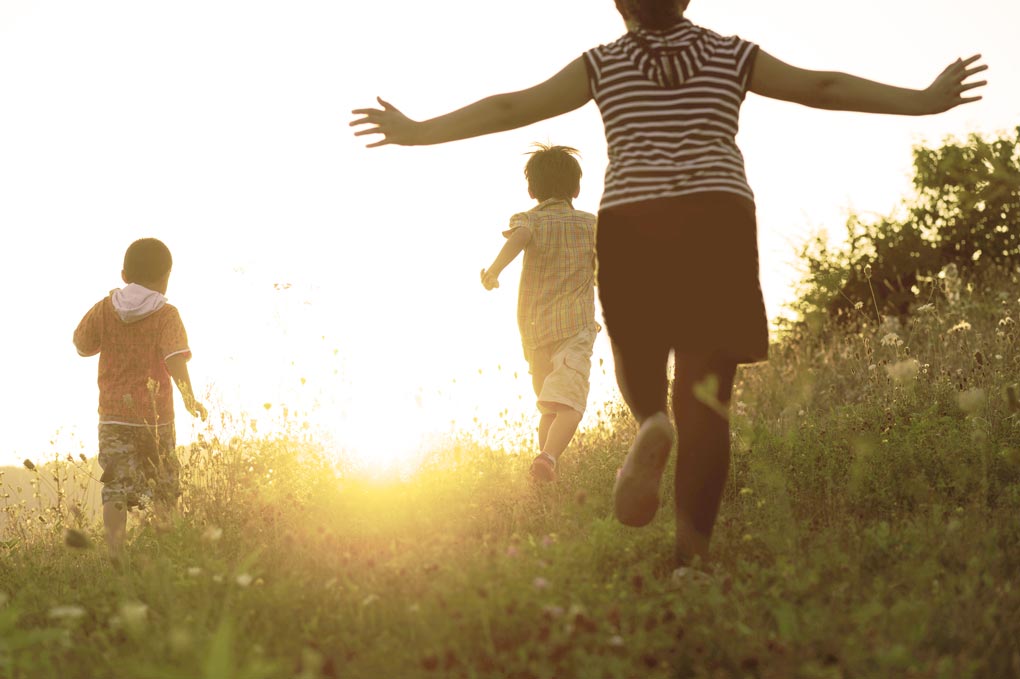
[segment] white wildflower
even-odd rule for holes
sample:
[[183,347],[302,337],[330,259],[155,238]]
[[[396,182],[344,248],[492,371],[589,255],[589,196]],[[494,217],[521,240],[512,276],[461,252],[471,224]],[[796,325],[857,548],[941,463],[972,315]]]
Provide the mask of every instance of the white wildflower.
[[978,410],[985,403],[985,393],[983,389],[979,388],[972,388],[959,393],[957,397],[959,406],[964,412],[969,414]]
[[889,346],[898,347],[903,345],[903,341],[897,333],[890,332],[883,336],[880,343],[884,346]]
[[53,619],[62,619],[73,620],[81,618],[85,615],[85,609],[77,605],[64,605],[51,608],[48,613],[49,617]]
[[190,577],[198,577],[203,573],[202,568],[193,566],[187,569],[187,575]]
[[916,377],[920,367],[919,362],[915,359],[911,358],[906,360],[900,361],[886,366],[886,370],[890,378],[894,381],[899,383],[903,383],[911,381]]
[[139,628],[145,624],[147,617],[148,607],[143,603],[135,601],[129,601],[121,604],[118,611],[121,621],[129,628]]
[[245,588],[249,586],[253,582],[253,578],[250,574],[242,573],[237,576],[235,581],[240,587]]
[[970,330],[972,327],[970,323],[965,320],[961,320],[949,330],[947,334],[950,334],[962,332]]
[[202,534],[201,539],[205,542],[213,543],[221,539],[223,532],[221,528],[213,526],[208,526]]

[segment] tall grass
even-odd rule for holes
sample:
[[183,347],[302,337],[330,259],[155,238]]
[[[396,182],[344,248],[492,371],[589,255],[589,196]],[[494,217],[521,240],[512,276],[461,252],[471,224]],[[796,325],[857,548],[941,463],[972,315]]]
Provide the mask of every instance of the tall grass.
[[672,498],[665,496],[659,518],[646,530],[625,529],[611,519],[610,486],[635,426],[621,407],[607,408],[582,432],[563,460],[559,483],[536,488],[525,480],[532,451],[524,433],[518,443],[496,451],[465,437],[431,456],[413,477],[385,482],[356,477],[306,437],[238,434],[207,437],[186,449],[183,512],[166,526],[143,516],[135,522],[123,567],[114,570],[101,549],[101,527],[81,508],[96,486],[90,467],[65,457],[35,468],[20,494],[3,480],[0,510],[6,518],[0,550],[0,677],[150,677],[154,678],[387,677],[1020,677],[1020,354],[1017,350],[1020,286],[1016,273],[1000,273],[962,290],[958,300],[921,305],[905,323],[869,316],[858,329],[801,337],[774,348],[772,361],[740,370],[733,409],[733,465],[706,577],[671,575]]

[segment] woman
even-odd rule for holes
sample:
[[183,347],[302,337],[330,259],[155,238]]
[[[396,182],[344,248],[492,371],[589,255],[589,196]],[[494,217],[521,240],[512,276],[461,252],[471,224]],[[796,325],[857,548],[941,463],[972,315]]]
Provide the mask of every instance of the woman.
[[[618,385],[640,427],[614,485],[614,507],[617,518],[626,525],[641,526],[651,522],[659,505],[659,485],[675,438],[678,451],[675,481],[677,565],[706,557],[728,470],[730,453],[728,406],[737,365],[767,358],[767,323],[759,282],[754,200],[736,141],[740,106],[747,92],[823,109],[908,115],[932,115],[982,98],[969,93],[987,83],[970,79],[986,68],[976,55],[950,64],[926,89],[900,88],[837,72],[810,71],[788,65],[746,40],[719,35],[683,17],[689,0],[616,0],[628,32],[614,42],[588,50],[547,81],[525,90],[492,96],[431,120],[413,121],[380,97],[380,108],[356,109],[356,135],[383,135],[368,146],[437,144],[516,128],[575,110],[594,98],[606,127],[609,158],[597,239],[600,298],[613,347]],[[673,410],[676,434],[666,414],[667,390],[666,369],[671,351],[674,355]]]

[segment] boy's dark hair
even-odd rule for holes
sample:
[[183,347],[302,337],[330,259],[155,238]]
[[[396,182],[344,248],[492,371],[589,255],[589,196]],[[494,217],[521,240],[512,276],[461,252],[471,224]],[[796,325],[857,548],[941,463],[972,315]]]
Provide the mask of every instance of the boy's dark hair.
[[632,20],[643,28],[650,30],[662,30],[668,28],[679,21],[679,10],[686,10],[690,0],[615,0],[618,11],[626,19]]
[[526,164],[524,172],[531,192],[535,199],[543,201],[555,198],[571,200],[578,191],[582,172],[577,157],[579,153],[576,149],[564,146],[551,146],[539,143],[534,143],[535,150],[529,152],[530,157]]
[[156,282],[172,269],[172,256],[166,245],[158,239],[152,238],[145,238],[134,241],[128,248],[124,257],[123,270],[127,283],[150,282]]

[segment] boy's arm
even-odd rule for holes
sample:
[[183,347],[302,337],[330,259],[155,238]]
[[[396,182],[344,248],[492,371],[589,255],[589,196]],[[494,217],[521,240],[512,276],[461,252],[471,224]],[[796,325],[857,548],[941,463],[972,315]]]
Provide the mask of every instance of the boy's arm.
[[82,319],[73,334],[73,342],[79,355],[85,357],[93,356],[101,351],[101,334],[99,330],[99,319],[101,302],[88,311]]
[[822,109],[906,115],[926,115],[944,112],[959,105],[980,100],[981,96],[963,96],[966,92],[985,85],[988,81],[964,82],[974,75],[987,69],[986,65],[972,66],[981,56],[975,55],[965,60],[959,59],[951,64],[925,89],[919,90],[896,87],[842,73],[805,70],[785,63],[759,49],[752,71],[749,90],[760,95]]
[[504,245],[489,268],[481,270],[481,281],[486,290],[491,290],[499,286],[498,278],[503,269],[517,257],[531,239],[531,232],[527,227],[519,226],[512,231]]
[[352,114],[364,116],[351,122],[349,126],[369,125],[364,129],[357,131],[354,135],[382,134],[384,139],[367,145],[373,147],[389,144],[408,145],[426,145],[443,143],[522,127],[575,110],[591,100],[587,68],[582,55],[546,81],[522,91],[494,95],[447,114],[425,121],[413,121],[385,100],[377,98],[382,109],[370,108],[352,110]]
[[187,353],[180,353],[169,357],[165,361],[169,373],[180,392],[187,410],[193,417],[199,417],[204,421],[207,415],[207,409],[195,399],[186,362],[187,358]]

